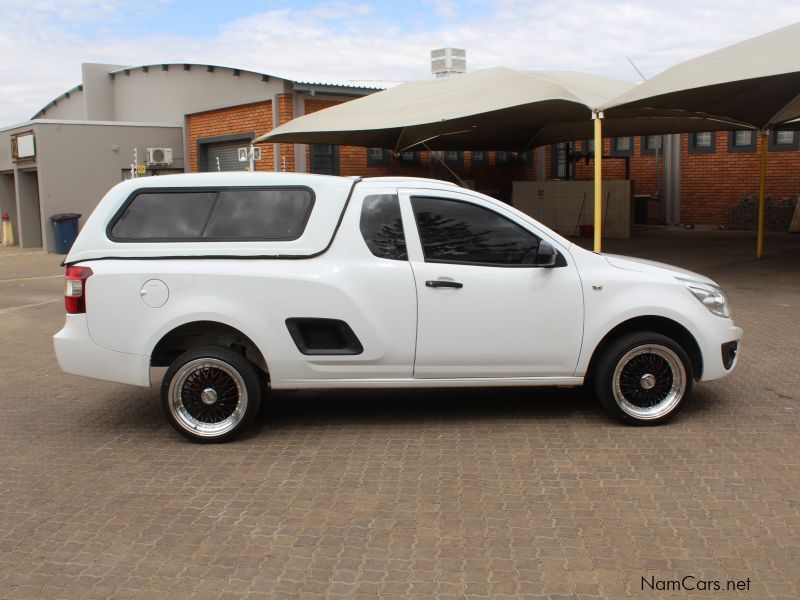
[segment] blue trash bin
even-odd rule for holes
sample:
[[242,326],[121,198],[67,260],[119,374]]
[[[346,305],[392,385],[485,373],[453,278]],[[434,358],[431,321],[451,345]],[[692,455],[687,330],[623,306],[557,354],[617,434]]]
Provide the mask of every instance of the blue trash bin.
[[58,254],[67,254],[78,235],[78,220],[82,215],[73,213],[63,213],[50,216],[53,225],[56,251]]

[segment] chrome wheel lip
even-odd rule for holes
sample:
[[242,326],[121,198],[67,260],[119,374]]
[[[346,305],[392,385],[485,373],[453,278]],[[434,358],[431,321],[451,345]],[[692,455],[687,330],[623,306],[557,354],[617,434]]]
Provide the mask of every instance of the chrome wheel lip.
[[[214,438],[222,436],[234,430],[241,422],[246,412],[248,403],[248,394],[244,380],[240,373],[228,363],[222,360],[214,358],[201,358],[190,361],[180,368],[170,382],[168,393],[168,404],[170,412],[181,428],[196,436],[204,438]],[[238,401],[235,410],[229,417],[217,423],[206,423],[197,419],[190,414],[186,408],[181,397],[184,384],[192,373],[205,368],[213,368],[218,369],[230,377],[236,385],[238,393]]]
[[[613,395],[618,406],[626,414],[639,420],[654,420],[663,417],[671,412],[681,401],[686,391],[687,385],[687,374],[683,363],[677,354],[669,348],[658,344],[644,344],[636,347],[627,352],[617,363],[613,376]],[[633,359],[644,354],[651,354],[664,360],[669,367],[672,375],[672,385],[664,398],[656,405],[644,408],[632,404],[625,396],[621,388],[621,378],[623,370]]]

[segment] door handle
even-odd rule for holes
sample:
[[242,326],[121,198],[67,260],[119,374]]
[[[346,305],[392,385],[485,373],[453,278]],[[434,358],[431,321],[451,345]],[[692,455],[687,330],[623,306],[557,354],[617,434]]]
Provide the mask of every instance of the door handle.
[[459,282],[447,280],[428,280],[424,283],[427,287],[438,288],[454,288],[458,289],[463,288],[463,284]]

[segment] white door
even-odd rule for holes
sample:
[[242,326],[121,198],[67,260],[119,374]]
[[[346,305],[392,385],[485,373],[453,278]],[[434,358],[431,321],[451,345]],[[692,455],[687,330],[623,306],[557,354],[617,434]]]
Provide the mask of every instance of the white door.
[[414,377],[421,378],[501,377],[556,377],[573,376],[581,346],[583,327],[583,300],[579,277],[570,256],[561,250],[557,266],[546,268],[533,265],[540,240],[525,223],[512,213],[474,196],[442,191],[401,193],[409,254],[417,286],[418,322]]

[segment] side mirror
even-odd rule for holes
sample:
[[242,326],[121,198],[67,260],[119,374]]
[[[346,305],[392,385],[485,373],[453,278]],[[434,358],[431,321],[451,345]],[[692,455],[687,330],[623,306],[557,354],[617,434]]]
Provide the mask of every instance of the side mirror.
[[539,267],[551,267],[555,266],[558,258],[558,252],[551,244],[543,240],[539,243],[537,255],[536,253],[535,265]]

